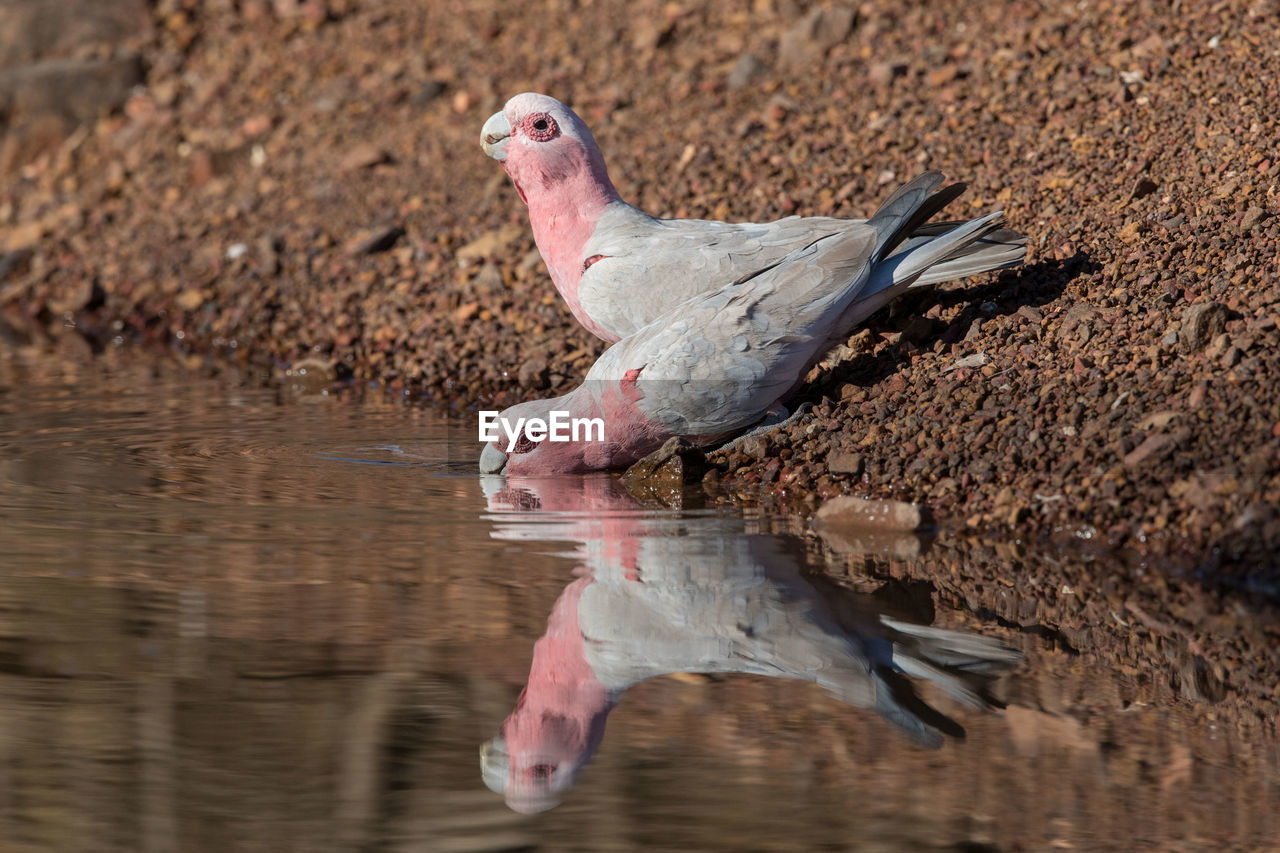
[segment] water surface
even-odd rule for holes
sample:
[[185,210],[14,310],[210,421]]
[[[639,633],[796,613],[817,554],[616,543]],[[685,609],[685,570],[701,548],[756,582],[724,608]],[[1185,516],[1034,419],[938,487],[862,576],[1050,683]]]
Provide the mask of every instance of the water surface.
[[[200,377],[166,364],[94,365],[0,358],[0,850],[221,850],[844,849],[1210,849],[1275,840],[1280,755],[1275,746],[1275,622],[1239,603],[1169,588],[1141,568],[959,540],[821,541],[802,523],[723,512],[643,509],[609,476],[521,482],[478,478],[473,423],[372,393],[317,394]],[[988,637],[1022,655],[1011,674],[978,680],[999,711],[971,707],[919,670],[906,716],[868,679],[864,663],[894,637],[884,618]],[[532,751],[520,752],[509,718],[541,701]]]

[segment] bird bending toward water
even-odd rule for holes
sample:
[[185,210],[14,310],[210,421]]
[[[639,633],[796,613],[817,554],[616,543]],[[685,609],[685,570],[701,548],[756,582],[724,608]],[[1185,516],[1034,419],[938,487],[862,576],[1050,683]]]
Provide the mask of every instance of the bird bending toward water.
[[583,385],[563,397],[517,404],[501,414],[509,424],[522,418],[548,421],[552,412],[562,412],[566,419],[603,420],[605,434],[595,440],[553,441],[542,433],[511,435],[509,443],[487,442],[480,460],[481,472],[533,477],[626,466],[660,447],[669,438],[680,435],[700,445],[719,444],[753,426],[780,407],[827,350],[887,302],[909,288],[952,277],[953,270],[968,269],[1004,216],[999,212],[947,226],[933,236],[919,237],[927,219],[956,195],[946,189],[930,195],[938,180],[929,172],[901,187],[865,222],[846,222],[834,232],[815,236],[770,265],[695,294],[608,348],[592,366]]

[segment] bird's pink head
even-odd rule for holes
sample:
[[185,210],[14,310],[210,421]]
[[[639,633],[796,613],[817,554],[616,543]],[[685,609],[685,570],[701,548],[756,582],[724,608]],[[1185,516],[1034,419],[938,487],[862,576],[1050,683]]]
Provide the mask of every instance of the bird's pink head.
[[501,412],[496,427],[498,438],[485,444],[479,463],[481,474],[502,474],[519,477],[536,477],[593,471],[612,467],[611,453],[616,449],[616,442],[610,440],[610,424],[606,422],[590,390],[583,386],[562,397],[520,403]]
[[528,682],[511,715],[503,723],[501,734],[481,747],[481,771],[487,787],[504,795],[509,806],[520,812],[538,812],[555,806],[563,793],[574,784],[579,770],[589,761],[602,740],[607,716],[618,698],[597,679],[586,656],[584,639],[579,622],[579,604],[583,591],[594,581],[590,574],[568,585],[553,607],[544,636],[535,643]]
[[549,96],[536,93],[523,93],[509,99],[503,109],[489,118],[482,129],[481,144],[486,154],[502,162],[524,201],[533,206],[541,195],[570,193],[579,207],[594,202],[608,203],[618,197],[607,173],[602,155],[587,125],[568,106]]

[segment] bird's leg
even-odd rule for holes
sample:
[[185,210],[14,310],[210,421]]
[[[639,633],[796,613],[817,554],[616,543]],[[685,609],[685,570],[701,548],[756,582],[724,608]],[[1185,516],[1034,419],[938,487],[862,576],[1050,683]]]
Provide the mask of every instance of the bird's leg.
[[742,442],[751,437],[763,436],[775,429],[789,426],[811,410],[812,404],[804,403],[793,413],[789,414],[787,408],[779,403],[771,406],[759,422],[741,435],[717,448],[714,452],[725,452],[740,449]]

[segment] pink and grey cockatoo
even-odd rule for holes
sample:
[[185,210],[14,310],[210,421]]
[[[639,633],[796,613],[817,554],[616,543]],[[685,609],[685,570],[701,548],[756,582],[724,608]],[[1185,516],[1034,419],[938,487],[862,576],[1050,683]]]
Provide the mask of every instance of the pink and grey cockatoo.
[[[635,503],[618,488],[614,505],[602,504],[599,489],[569,519],[612,518],[609,527],[582,526],[579,550],[582,576],[568,585],[553,607],[544,636],[535,643],[528,683],[498,735],[481,749],[484,782],[520,811],[540,811],[555,805],[599,747],[608,715],[628,688],[653,677],[673,673],[744,673],[811,682],[850,706],[874,709],[924,747],[940,746],[943,732],[960,733],[953,720],[917,700],[904,675],[930,680],[960,702],[979,708],[988,706],[978,690],[983,680],[1015,666],[1021,654],[990,638],[889,620],[872,598],[820,587],[801,573],[801,547],[782,536],[745,535],[742,519],[706,518],[690,529],[689,520],[625,514]],[[530,500],[542,505],[564,504],[561,485],[578,482],[575,477],[520,483],[521,498],[506,487],[490,495],[490,508],[500,514],[511,497],[514,520],[504,520],[493,536],[522,539],[518,518],[541,535],[557,515],[524,511]]]
[[[820,238],[863,229],[865,220],[791,216],[771,223],[730,223],[706,220],[653,218],[622,200],[609,178],[602,155],[588,127],[569,107],[546,95],[527,93],[513,97],[483,125],[481,140],[485,153],[501,162],[527,206],[535,240],[556,287],[579,322],[596,336],[612,343],[639,330],[674,305],[757,273]],[[915,283],[929,285],[1018,264],[1025,254],[1025,239],[1010,230],[995,230],[922,274]],[[927,180],[911,183],[911,195],[900,202],[918,213],[899,248],[906,251],[960,223],[925,223],[964,187],[955,184],[936,197],[932,206],[918,204],[942,181],[934,172]]]
[[767,413],[778,410],[812,365],[833,345],[887,302],[938,269],[973,258],[973,246],[1000,227],[1001,211],[963,223],[928,238],[909,239],[921,222],[953,196],[946,190],[930,195],[936,176],[926,173],[895,192],[870,219],[812,239],[764,269],[696,295],[658,315],[646,325],[609,347],[589,370],[584,384],[563,397],[522,403],[501,413],[508,425],[521,418],[547,420],[554,410],[568,419],[603,419],[605,440],[558,442],[525,435],[486,444],[479,463],[482,473],[537,476],[605,469],[631,464],[676,435],[702,445],[722,442],[761,422]]

